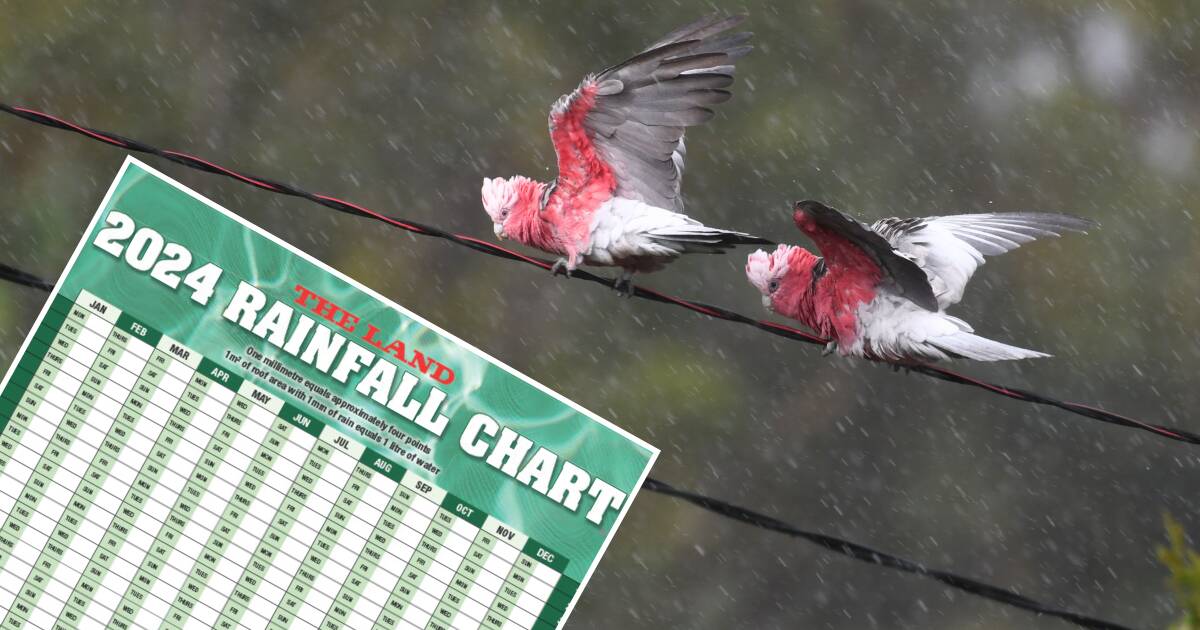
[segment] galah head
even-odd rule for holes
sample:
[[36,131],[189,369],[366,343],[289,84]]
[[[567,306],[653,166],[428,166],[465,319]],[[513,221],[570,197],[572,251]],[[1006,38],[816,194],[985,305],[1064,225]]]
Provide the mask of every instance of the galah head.
[[746,270],[747,279],[761,292],[763,305],[769,310],[792,316],[797,307],[797,301],[811,291],[813,282],[818,276],[815,271],[824,272],[823,259],[801,247],[779,244],[774,252],[768,253],[762,250],[758,250],[748,256]]
[[[481,193],[483,205],[485,210],[493,222],[495,235],[502,240],[509,236],[504,227],[510,218],[517,212],[524,210],[523,206],[529,204],[531,196],[529,193],[539,187],[538,183],[524,176],[515,176],[508,178],[484,178]],[[537,195],[531,195],[535,200]]]

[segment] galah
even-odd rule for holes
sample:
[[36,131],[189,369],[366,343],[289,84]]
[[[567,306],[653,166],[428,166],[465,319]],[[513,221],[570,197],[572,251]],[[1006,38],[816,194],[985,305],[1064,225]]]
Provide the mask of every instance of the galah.
[[622,268],[617,291],[631,294],[633,273],[656,271],[684,253],[722,253],[735,245],[772,243],[744,233],[708,227],[684,214],[680,185],[685,158],[684,129],[703,123],[715,115],[710,107],[730,100],[735,61],[751,50],[748,33],[722,34],[742,21],[743,17],[712,15],[672,32],[633,57],[596,74],[587,75],[574,91],[559,98],[549,113],[549,131],[557,157],[558,176],[552,183],[540,182],[526,177],[484,178],[481,198],[499,239],[507,238],[560,256],[552,271],[569,275],[581,263]]
[[899,362],[959,358],[988,361],[1036,358],[1050,355],[1001,343],[976,335],[968,323],[943,311],[960,300],[967,283],[986,257],[1003,254],[1038,238],[1058,236],[1065,232],[1083,232],[1098,225],[1092,221],[1064,214],[1021,212],[882,219],[869,226],[817,201],[800,201],[794,206],[793,221],[820,249],[821,258],[798,246],[780,245],[770,254],[760,249],[749,256],[746,268],[747,279],[761,292],[765,308],[799,321],[830,341],[825,353],[836,350],[842,355]]

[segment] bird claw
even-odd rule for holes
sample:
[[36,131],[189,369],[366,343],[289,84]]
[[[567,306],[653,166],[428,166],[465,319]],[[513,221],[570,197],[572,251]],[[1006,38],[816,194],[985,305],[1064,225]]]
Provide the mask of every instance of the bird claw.
[[833,353],[837,349],[838,345],[836,340],[828,342],[824,347],[822,351],[822,357],[827,356]]
[[635,292],[635,288],[630,277],[623,276],[615,280],[613,287],[619,297],[632,298]]
[[562,275],[568,278],[570,278],[572,274],[572,270],[569,265],[567,259],[563,258],[559,258],[554,263],[551,268],[552,275],[555,276]]
[[912,366],[907,364],[893,362],[891,365],[892,371],[895,373],[899,373],[902,368],[906,375],[911,374],[911,370]]

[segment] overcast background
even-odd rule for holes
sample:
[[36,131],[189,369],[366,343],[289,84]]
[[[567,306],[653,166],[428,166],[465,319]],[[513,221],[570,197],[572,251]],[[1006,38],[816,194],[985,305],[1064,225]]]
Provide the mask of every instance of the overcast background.
[[[721,8],[748,13],[758,49],[740,63],[735,96],[710,123],[690,133],[685,193],[693,217],[787,242],[805,243],[788,218],[790,201],[815,197],[870,221],[884,216],[1027,210],[1067,211],[1099,220],[1100,231],[1024,247],[984,266],[956,312],[988,337],[1050,352],[1055,358],[1016,364],[958,366],[969,374],[1199,431],[1200,217],[1200,4],[1189,1],[826,1],[736,3]],[[793,523],[1006,586],[1052,603],[1144,628],[1163,628],[1176,614],[1155,555],[1166,511],[1200,535],[1200,450],[1151,436],[861,362],[819,355],[819,349],[562,278],[150,158],[152,165],[663,449],[654,476],[757,508]],[[521,173],[550,180],[554,156],[545,130],[548,106],[589,71],[599,70],[713,8],[701,2],[476,3],[410,2],[0,2],[0,98],[447,229],[494,239],[478,199],[481,177]],[[872,628],[999,629],[1068,627],[727,521],[657,495],[640,495],[569,623],[572,629]],[[0,260],[57,278],[122,160],[121,150],[3,116],[0,126]],[[745,251],[722,257],[693,257],[641,282],[655,288],[766,317],[743,273]],[[43,302],[41,292],[0,284],[0,357],[7,366]]]

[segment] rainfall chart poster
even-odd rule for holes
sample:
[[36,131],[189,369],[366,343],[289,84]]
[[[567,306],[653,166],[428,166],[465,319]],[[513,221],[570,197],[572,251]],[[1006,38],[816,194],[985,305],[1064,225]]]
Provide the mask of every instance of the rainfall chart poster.
[[562,626],[657,456],[658,450],[137,161],[128,157],[29,338],[5,378],[0,453],[0,520],[0,613],[6,626],[98,623],[127,628],[158,621],[179,627],[198,620],[213,626],[318,624],[323,627],[514,628],[529,630]]

